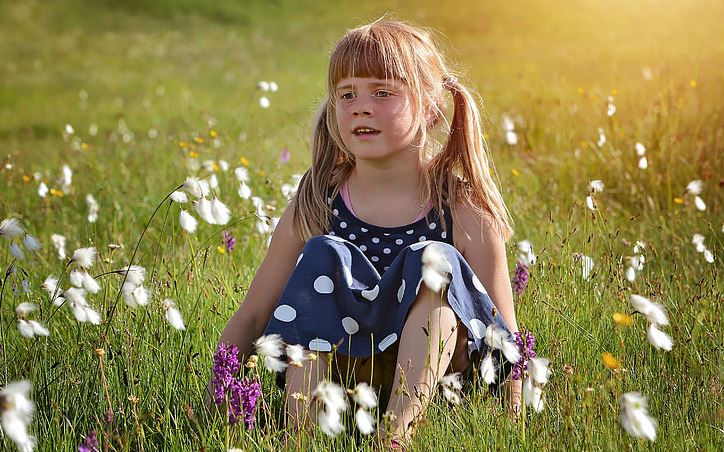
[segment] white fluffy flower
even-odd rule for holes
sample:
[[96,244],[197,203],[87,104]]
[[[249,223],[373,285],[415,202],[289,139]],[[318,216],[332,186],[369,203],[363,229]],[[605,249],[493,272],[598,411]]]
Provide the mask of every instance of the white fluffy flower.
[[535,383],[541,386],[547,385],[548,380],[549,370],[549,366],[550,362],[548,359],[539,357],[529,359],[528,363],[528,367],[530,378],[532,378]]
[[645,146],[641,143],[637,142],[635,145],[636,154],[640,157],[645,155],[646,151],[646,150]]
[[72,286],[77,287],[82,287],[83,283],[83,278],[82,274],[80,270],[75,269],[70,272],[69,277],[69,281]]
[[37,306],[33,303],[27,302],[22,302],[17,306],[15,310],[17,315],[22,318],[26,316],[28,314],[36,310]]
[[249,177],[248,170],[244,167],[237,167],[234,171],[235,176],[238,181],[241,182],[247,182],[249,181]]
[[671,338],[665,333],[658,329],[657,325],[653,323],[649,323],[647,333],[647,337],[650,343],[656,348],[661,350],[670,351],[673,346],[673,342]]
[[358,405],[367,410],[370,410],[376,407],[378,403],[377,395],[372,387],[371,387],[366,383],[363,382],[358,384],[352,392],[353,399]]
[[[41,288],[45,289],[48,293],[54,303],[55,304],[59,296],[63,291],[59,286],[58,279],[52,276],[48,276],[45,280],[41,285]],[[62,304],[61,300],[58,304]]]
[[338,384],[328,380],[320,381],[313,392],[313,397],[318,401],[324,404],[325,411],[340,413],[346,411],[349,405],[345,390]]
[[657,424],[656,420],[649,416],[647,406],[647,400],[638,392],[630,392],[622,395],[619,399],[621,410],[621,422],[626,432],[632,436],[639,438],[644,438],[650,441],[655,441]]
[[99,283],[90,274],[86,272],[82,272],[82,276],[81,285],[88,293],[95,294],[99,292],[101,288]]
[[13,217],[0,222],[0,237],[4,237],[10,239],[16,238],[25,232],[17,219]]
[[171,326],[176,329],[181,331],[185,330],[185,325],[181,314],[175,305],[174,301],[171,299],[165,299],[162,304],[165,311],[165,315],[166,319]]
[[703,255],[704,253],[705,260],[710,264],[714,262],[714,256],[712,252],[710,250],[706,249],[705,249]]
[[496,381],[496,367],[493,356],[490,352],[482,362],[480,368],[481,376],[484,382],[489,385]]
[[210,201],[203,197],[202,197],[192,203],[196,212],[202,220],[210,224],[216,224],[215,219],[212,212],[212,206]]
[[659,325],[669,325],[669,320],[665,308],[662,304],[653,302],[642,296],[635,294],[631,294],[630,301],[635,311],[636,311],[646,316],[649,322]]
[[243,181],[239,182],[239,187],[237,191],[238,194],[240,198],[245,199],[249,199],[251,196],[251,191],[247,184]]
[[49,189],[45,183],[46,182],[41,182],[38,187],[37,192],[37,193],[41,198],[45,198],[47,195],[49,191]]
[[230,211],[228,207],[222,202],[218,198],[214,198],[211,202],[211,212],[214,222],[213,224],[222,225],[227,224],[230,219]]
[[58,234],[51,234],[51,242],[56,249],[59,259],[64,260],[66,257],[65,244],[66,246],[66,240],[65,236]]
[[258,355],[263,356],[265,367],[270,371],[280,372],[287,368],[287,363],[279,359],[283,354],[284,350],[284,344],[279,334],[272,334],[270,335],[262,336],[254,342],[255,349]]
[[706,205],[701,197],[697,196],[695,196],[695,204],[696,208],[700,211],[705,211],[706,209]]
[[30,338],[37,336],[49,336],[49,331],[43,325],[36,321],[32,320],[18,319],[18,329],[20,333],[23,337]]
[[369,435],[373,433],[375,429],[375,420],[371,413],[366,410],[360,407],[356,412],[355,417],[355,421],[357,428],[361,434],[365,435]]
[[72,183],[72,179],[73,173],[71,169],[68,165],[63,165],[62,169],[62,173],[61,188],[63,192],[67,194],[69,191]]
[[296,344],[294,345],[286,345],[286,355],[290,365],[301,368],[305,359],[304,350],[301,345]]
[[526,406],[530,406],[537,412],[542,412],[544,408],[544,401],[543,392],[542,388],[538,386],[534,383],[530,377],[526,378],[523,384],[523,397],[525,401]]
[[25,256],[22,250],[18,244],[14,242],[10,242],[9,247],[10,254],[16,259],[19,260],[24,260]]
[[596,206],[594,202],[593,197],[589,195],[589,196],[586,197],[586,205],[589,210],[594,211],[596,210]]
[[584,280],[590,279],[589,278],[592,270],[594,266],[594,260],[590,257],[585,255],[581,255],[580,257],[582,269],[582,276]]
[[209,195],[210,190],[208,182],[196,178],[188,177],[184,183],[182,189],[196,198],[201,198]]
[[635,281],[636,277],[636,271],[633,266],[629,266],[626,270],[625,275],[626,279],[630,282],[631,282]]
[[18,449],[23,452],[32,452],[36,446],[36,438],[28,434],[28,427],[31,422],[35,409],[35,403],[28,398],[32,386],[29,381],[24,380],[9,384],[0,390],[0,411],[2,415],[2,430],[15,444]]
[[453,404],[460,404],[461,400],[460,397],[459,392],[462,388],[461,376],[459,372],[455,372],[444,376],[441,380],[440,383],[443,393],[443,395],[447,401]]
[[702,181],[697,179],[698,180],[693,180],[689,182],[686,188],[686,192],[693,195],[697,195],[701,194],[703,186],[703,182]]
[[606,138],[604,131],[602,128],[599,128],[598,131],[599,137],[597,142],[597,146],[600,147],[602,147],[606,142],[607,141]]
[[39,251],[41,249],[41,245],[37,238],[34,237],[28,234],[27,233],[24,237],[23,242],[28,251],[35,252]]
[[126,276],[125,281],[126,283],[130,283],[134,286],[139,286],[143,284],[145,280],[146,273],[146,269],[144,267],[137,265],[131,265],[118,271],[120,275]]
[[600,180],[593,180],[589,182],[590,189],[594,192],[603,192],[603,191],[605,187],[604,183]]
[[537,260],[537,257],[533,250],[533,246],[530,241],[524,240],[517,243],[517,247],[520,252],[518,258],[521,262],[527,266],[530,266],[535,264]]
[[697,251],[701,253],[705,251],[706,249],[705,245],[704,244],[705,237],[702,235],[697,233],[693,235],[692,242],[695,246]]
[[648,168],[648,160],[646,156],[644,156],[640,158],[638,162],[638,168],[642,170],[644,170]]
[[145,287],[141,286],[136,286],[128,282],[125,282],[122,287],[122,293],[124,298],[124,302],[130,307],[134,308],[138,306],[146,306],[149,301],[149,292]]
[[188,199],[187,194],[181,191],[175,191],[170,195],[170,199],[174,202],[179,203],[188,203]]
[[270,106],[270,102],[268,98],[266,96],[262,96],[259,100],[259,103],[261,107],[266,109],[267,108]]
[[185,210],[181,210],[179,217],[179,222],[181,226],[186,232],[190,233],[194,233],[197,227],[198,222],[194,217]]
[[71,261],[81,268],[86,269],[90,268],[94,264],[97,254],[97,250],[93,247],[87,247],[85,248],[80,248],[75,250],[72,257]]
[[88,222],[93,223],[97,221],[99,212],[99,205],[95,198],[91,194],[87,194],[86,198],[86,202],[88,207],[88,214],[87,218]]
[[318,411],[318,421],[320,428],[325,435],[332,437],[336,436],[345,430],[342,420],[341,413],[337,411],[323,409]]
[[513,364],[517,362],[520,358],[520,353],[517,346],[507,338],[508,334],[505,330],[492,323],[486,327],[485,341],[487,345],[494,349],[501,350],[508,361]]
[[426,286],[436,293],[438,293],[446,286],[449,281],[447,274],[452,273],[452,269],[441,246],[435,243],[431,243],[425,247],[422,256],[422,277]]

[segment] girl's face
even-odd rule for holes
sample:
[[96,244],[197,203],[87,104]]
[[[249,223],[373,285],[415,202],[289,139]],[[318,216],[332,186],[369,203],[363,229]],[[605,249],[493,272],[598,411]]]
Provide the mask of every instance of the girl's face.
[[336,119],[340,135],[345,146],[358,159],[386,159],[411,148],[420,126],[415,122],[414,105],[409,87],[401,80],[371,78],[349,77],[339,81],[333,94],[336,100]]

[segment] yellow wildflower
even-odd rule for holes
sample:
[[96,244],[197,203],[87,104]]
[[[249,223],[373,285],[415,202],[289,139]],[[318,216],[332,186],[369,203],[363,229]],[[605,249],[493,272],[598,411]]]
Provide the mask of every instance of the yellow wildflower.
[[54,196],[61,197],[65,196],[63,195],[65,194],[61,191],[54,188],[51,188],[50,190],[50,194]]
[[610,353],[608,352],[604,352],[602,356],[602,359],[604,364],[607,368],[612,370],[616,370],[621,368],[620,362]]
[[188,146],[188,143],[185,141],[182,140],[178,142],[179,149],[180,148],[184,148]]
[[618,91],[616,88],[612,88],[610,92],[612,96],[613,96],[617,95]]
[[579,94],[583,95],[584,93],[584,89],[580,87],[577,90],[578,94]]
[[239,160],[242,165],[247,166],[249,165],[249,160],[246,158],[242,156]]
[[629,315],[624,313],[621,313],[617,312],[613,314],[613,319],[616,324],[620,326],[631,326],[633,322],[633,318]]
[[198,152],[194,151],[190,151],[189,153],[189,157],[192,158],[198,158],[200,154]]
[[26,183],[30,182],[31,178],[31,176],[27,175],[23,175],[22,178],[22,180]]
[[217,246],[217,251],[221,254],[225,254],[226,252],[225,248],[222,246]]
[[691,79],[689,82],[689,84],[692,88],[696,88],[697,86],[697,81],[695,79]]
[[516,176],[520,176],[520,172],[517,169],[513,168],[511,172],[512,172],[512,175],[518,177]]
[[82,144],[81,142],[81,148],[82,150],[86,150],[89,149],[89,145],[87,143],[83,142]]
[[685,201],[683,199],[679,197],[675,197],[673,200],[674,203],[677,204],[681,204]]
[[218,134],[217,131],[216,131],[212,129],[209,133],[210,138],[216,138]]
[[205,140],[201,137],[198,137],[198,136],[194,138],[194,142],[198,144],[202,144],[204,141]]

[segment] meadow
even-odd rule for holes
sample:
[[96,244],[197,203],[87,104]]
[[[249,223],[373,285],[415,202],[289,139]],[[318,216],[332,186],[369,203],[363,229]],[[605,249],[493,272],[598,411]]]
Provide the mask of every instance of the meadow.
[[[0,220],[14,217],[43,246],[36,252],[23,248],[23,260],[11,253],[8,237],[0,237],[0,387],[19,380],[30,380],[36,411],[29,431],[38,438],[38,450],[75,450],[93,430],[106,450],[284,450],[283,397],[271,374],[255,368],[263,387],[254,430],[229,425],[222,416],[206,416],[202,399],[220,332],[239,305],[266,249],[273,218],[280,216],[296,177],[309,166],[308,140],[313,112],[324,95],[327,58],[331,47],[346,29],[386,14],[432,28],[464,83],[477,89],[498,181],[515,223],[515,235],[508,245],[511,276],[518,260],[518,241],[529,240],[537,256],[526,291],[515,298],[519,325],[536,334],[536,353],[551,360],[544,410],[513,421],[480,381],[467,382],[460,406],[436,398],[411,450],[721,450],[724,443],[724,387],[721,262],[724,231],[721,190],[724,183],[724,34],[720,25],[724,3],[707,0],[456,2],[247,1],[23,1],[0,1],[0,180]],[[100,316],[99,325],[77,321],[68,306],[55,306],[42,285],[51,274],[69,288],[69,257],[81,247],[96,247],[99,256],[90,271],[102,288],[87,300]],[[231,208],[231,220],[224,226],[200,222],[194,234],[179,226],[179,210],[191,208],[167,199],[188,178],[214,176],[220,200]],[[629,436],[621,426],[619,397],[634,390],[644,394],[658,426],[655,442]],[[673,339],[672,351],[658,350],[647,341],[647,322],[628,302],[634,293],[665,305],[671,323],[661,329]],[[289,450],[372,450],[373,442],[357,434],[350,419],[346,433],[331,439],[322,434],[295,436]],[[120,270],[131,264],[145,267],[149,304],[133,308],[124,303]],[[26,338],[19,335],[17,305],[33,302],[38,309],[26,316],[47,326],[49,336]],[[166,299],[173,299],[186,325],[182,332],[168,325]],[[240,197],[239,166],[248,172],[247,188],[259,201]],[[60,259],[52,235],[65,236],[66,258]],[[3,434],[0,448],[14,451],[14,443]],[[638,264],[633,281],[626,277],[633,257]],[[596,179],[606,185],[600,192],[590,186]],[[701,190],[686,187],[699,179]]]

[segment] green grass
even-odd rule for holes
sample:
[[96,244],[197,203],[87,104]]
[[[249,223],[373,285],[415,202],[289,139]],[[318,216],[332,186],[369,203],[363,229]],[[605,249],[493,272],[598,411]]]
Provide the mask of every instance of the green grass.
[[[4,185],[0,199],[0,218],[18,217],[45,247],[17,265],[22,271],[7,277],[0,308],[1,346],[0,384],[29,378],[38,410],[31,428],[42,450],[72,450],[89,430],[108,431],[112,450],[220,450],[227,445],[250,449],[278,450],[283,433],[278,420],[283,398],[270,377],[264,377],[264,404],[257,430],[227,429],[221,418],[204,420],[201,397],[220,332],[241,301],[267,246],[256,230],[252,204],[238,199],[232,171],[218,174],[222,199],[232,207],[237,248],[230,254],[219,254],[222,228],[202,224],[192,237],[178,228],[178,207],[164,204],[148,222],[160,201],[189,175],[189,151],[178,143],[203,136],[196,160],[225,159],[234,167],[248,158],[252,190],[280,213],[285,202],[278,188],[309,165],[308,138],[312,114],[324,90],[328,52],[346,28],[387,13],[434,28],[463,82],[480,91],[492,151],[504,195],[515,220],[516,235],[509,245],[511,270],[515,262],[515,241],[530,239],[539,255],[528,290],[516,303],[519,323],[536,333],[539,355],[551,358],[553,371],[544,413],[526,415],[525,430],[505,417],[497,399],[478,386],[470,388],[463,406],[452,408],[436,401],[413,450],[562,449],[571,450],[720,449],[724,441],[721,278],[724,61],[724,37],[719,24],[724,8],[714,1],[624,2],[570,1],[472,2],[441,8],[439,2],[315,2],[65,1],[3,2],[0,18],[0,172]],[[68,237],[68,250],[91,245],[102,251],[94,275],[121,268],[131,260],[148,268],[152,301],[147,309],[130,310],[118,298],[120,279],[113,274],[99,278],[104,290],[89,299],[104,317],[101,327],[77,324],[65,307],[57,311],[39,286],[48,274],[60,275],[64,267],[49,242],[53,232]],[[645,322],[638,316],[631,327],[616,327],[613,312],[630,312],[628,294],[640,293],[667,305],[675,348],[669,353],[654,350],[646,341]],[[628,437],[619,423],[618,396],[636,390],[650,398],[650,412],[659,422],[658,439],[653,445]],[[41,309],[33,315],[52,330],[48,339],[26,340],[17,333],[14,307],[22,301],[34,301]],[[22,179],[37,172],[49,187],[58,188],[63,163],[74,169],[73,183],[67,196],[39,198],[36,182]],[[647,241],[645,270],[633,284],[622,277],[634,241]],[[163,319],[160,301],[175,298],[189,329],[183,334],[172,330]],[[355,441],[350,435],[331,440],[301,436],[302,448],[348,450]],[[707,210],[699,213],[683,189],[691,179],[703,179]],[[606,182],[595,214],[586,209],[587,183],[594,178]],[[275,80],[279,85],[268,110],[259,108],[258,80]],[[506,146],[500,122],[504,112],[515,118],[519,145]],[[690,242],[694,233],[703,233],[717,260],[709,265]],[[584,280],[572,255],[580,251],[596,260],[591,280]],[[85,197],[90,192],[101,203],[99,222],[87,223]],[[626,371],[610,372],[600,361],[604,350],[615,354]],[[646,145],[650,168],[638,170],[634,143]],[[33,293],[15,296],[25,271]],[[606,117],[606,97],[614,92],[617,113]],[[282,165],[277,156],[284,147],[292,152],[291,162]],[[3,244],[0,259],[4,269],[13,261]],[[219,132],[220,147],[211,146],[210,130]],[[63,139],[64,124],[73,124],[75,135]],[[604,129],[608,143],[597,146],[598,128]],[[103,380],[96,348],[104,348]],[[642,67],[651,67],[653,80],[642,78]],[[115,420],[106,423],[110,400]],[[111,253],[108,243],[124,245]],[[0,444],[11,451],[7,437]]]

